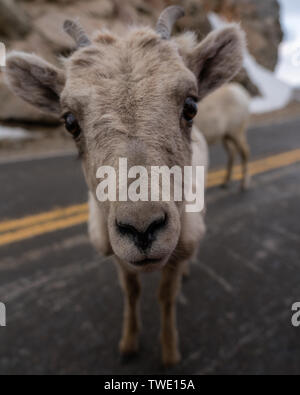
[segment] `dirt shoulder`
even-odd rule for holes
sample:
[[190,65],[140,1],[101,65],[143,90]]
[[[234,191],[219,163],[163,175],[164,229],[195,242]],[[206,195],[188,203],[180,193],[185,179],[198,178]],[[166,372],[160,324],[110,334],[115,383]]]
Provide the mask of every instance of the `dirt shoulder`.
[[[50,128],[39,128],[35,126],[34,128],[30,127],[26,127],[26,130],[28,130],[32,133],[33,137],[26,140],[6,140],[0,141],[0,163],[4,161],[26,159],[30,159],[35,157],[39,157],[56,155],[60,155],[72,153],[76,154],[76,148],[73,140],[64,131],[62,127]],[[38,136],[34,138],[34,133]]]
[[300,102],[296,101],[292,101],[288,106],[283,109],[276,111],[268,113],[253,115],[252,114],[250,123],[251,127],[254,127],[267,124],[278,123],[286,121],[290,119],[299,118],[300,118]]

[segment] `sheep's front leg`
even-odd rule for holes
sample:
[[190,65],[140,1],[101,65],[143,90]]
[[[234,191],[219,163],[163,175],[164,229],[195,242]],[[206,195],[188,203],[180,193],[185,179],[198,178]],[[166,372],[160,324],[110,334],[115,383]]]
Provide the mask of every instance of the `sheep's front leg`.
[[139,300],[141,289],[139,278],[137,274],[129,271],[121,265],[119,267],[119,272],[120,282],[124,292],[125,299],[122,337],[120,343],[120,351],[123,357],[129,357],[133,355],[138,351],[139,333],[140,326],[139,311]]
[[171,366],[177,364],[181,358],[178,343],[178,335],[176,317],[176,302],[178,293],[180,289],[183,269],[183,265],[167,265],[163,270],[159,293],[159,298],[161,309],[161,331],[162,353],[163,363],[167,366]]

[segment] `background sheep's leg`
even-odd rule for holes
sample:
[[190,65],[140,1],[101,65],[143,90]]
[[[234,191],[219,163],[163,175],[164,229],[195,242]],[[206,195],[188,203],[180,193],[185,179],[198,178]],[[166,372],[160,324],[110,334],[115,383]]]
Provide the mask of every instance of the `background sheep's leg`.
[[246,137],[243,132],[243,134],[241,134],[239,138],[234,140],[237,148],[241,156],[242,162],[242,180],[241,189],[244,191],[248,189],[249,189],[251,179],[249,171],[249,166],[250,150]]
[[161,331],[162,353],[163,362],[167,366],[172,366],[179,362],[181,358],[178,345],[178,335],[176,317],[176,301],[178,293],[180,289],[182,276],[183,265],[174,266],[172,265],[167,265],[163,270],[159,293],[159,298],[161,309]]
[[123,356],[128,357],[134,354],[138,351],[139,331],[140,327],[139,310],[139,300],[141,289],[139,278],[137,274],[129,271],[121,265],[119,267],[119,272],[120,282],[124,292],[125,300],[122,338],[120,342],[120,351]]
[[224,137],[223,140],[223,144],[228,156],[227,172],[226,177],[224,182],[223,187],[226,188],[229,186],[231,179],[232,181],[233,169],[236,154],[236,150],[234,145],[230,139],[226,137]]

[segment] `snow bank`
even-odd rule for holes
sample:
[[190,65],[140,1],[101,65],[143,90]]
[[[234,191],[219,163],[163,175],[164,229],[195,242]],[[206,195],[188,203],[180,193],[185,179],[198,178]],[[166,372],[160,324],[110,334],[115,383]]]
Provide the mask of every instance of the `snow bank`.
[[[275,74],[257,63],[253,56],[251,56],[248,50],[246,50],[245,57],[244,66],[247,71],[252,82],[255,83],[261,92],[262,96],[260,97],[253,98],[251,102],[251,113],[263,113],[277,110],[286,107],[293,97],[293,88],[289,85],[279,80],[275,75]],[[227,22],[214,13],[209,13],[209,19],[211,24],[214,29],[218,29],[227,25]]]
[[37,138],[39,134],[29,132],[21,128],[16,128],[0,126],[0,141],[3,140],[24,140],[28,139]]

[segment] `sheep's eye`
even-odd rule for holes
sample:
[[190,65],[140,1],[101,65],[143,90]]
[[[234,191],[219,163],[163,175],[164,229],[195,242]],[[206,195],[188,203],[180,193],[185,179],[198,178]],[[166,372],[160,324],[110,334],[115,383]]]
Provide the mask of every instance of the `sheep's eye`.
[[81,132],[81,130],[78,122],[75,117],[72,113],[68,113],[64,115],[65,125],[66,129],[75,139],[78,138]]
[[198,106],[196,101],[194,98],[190,97],[188,97],[185,101],[184,105],[183,114],[184,119],[190,123],[192,123],[193,120],[197,114],[198,110]]

